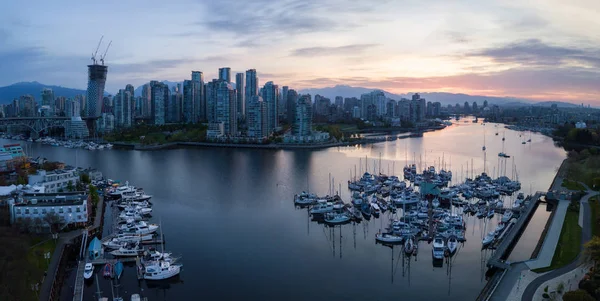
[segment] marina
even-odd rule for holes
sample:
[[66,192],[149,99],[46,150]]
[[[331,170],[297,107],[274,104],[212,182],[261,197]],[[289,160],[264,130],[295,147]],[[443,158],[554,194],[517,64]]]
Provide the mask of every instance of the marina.
[[[389,226],[391,211],[379,205],[379,217],[364,218],[362,212],[352,211],[354,217],[361,216],[361,220],[331,225],[313,220],[306,208],[299,209],[291,204],[294,195],[303,191],[321,196],[335,195],[336,189],[344,203],[350,203],[353,192],[348,190],[347,181],[354,179],[354,165],[358,179],[364,174],[364,161],[367,156],[369,174],[397,175],[402,180],[404,166],[416,164],[420,174],[428,166],[453,171],[451,186],[474,179],[486,169],[491,179],[497,179],[506,173],[509,178],[516,179],[511,173],[513,161],[522,189],[511,197],[499,194],[504,208],[511,208],[519,192],[525,195],[548,189],[557,167],[566,154],[544,136],[533,134],[531,144],[523,145],[514,132],[506,130],[505,151],[512,156],[500,168],[496,154],[501,151],[501,134],[497,137],[487,124],[455,124],[442,131],[425,133],[420,137],[383,142],[364,147],[345,147],[316,151],[285,151],[233,149],[184,149],[149,152],[136,152],[116,150],[108,152],[78,152],[78,166],[92,166],[117,179],[127,179],[152,193],[153,215],[148,222],[162,225],[169,249],[188,259],[180,275],[166,281],[138,281],[135,262],[124,263],[125,268],[121,280],[121,289],[140,294],[150,300],[223,299],[253,298],[258,299],[278,299],[304,279],[312,279],[310,287],[299,291],[289,300],[324,299],[340,299],[355,300],[362,294],[378,299],[402,296],[408,299],[475,299],[487,283],[487,262],[496,250],[482,247],[482,237],[498,228],[505,209],[495,208],[493,218],[477,217],[478,212],[463,214],[465,243],[458,242],[455,254],[435,262],[432,257],[433,243],[425,239],[415,239],[416,255],[406,256],[404,244],[376,244],[375,235]],[[49,158],[75,164],[75,150],[34,143],[33,151]],[[471,148],[473,136],[482,137],[483,127],[487,127],[487,162],[484,166],[481,142]],[[112,234],[112,209],[108,206],[103,237]],[[97,289],[95,284],[84,283],[84,295],[93,298]],[[546,224],[534,216],[527,227],[528,231]],[[100,291],[111,293],[110,283],[100,276]],[[518,241],[524,249],[533,249],[538,240]],[[76,265],[64,283],[75,284]],[[72,300],[72,290],[67,286],[60,291],[68,295],[60,300]],[[236,290],[226,289],[232,281],[242,286]],[[463,205],[454,207],[455,215],[468,207]],[[403,212],[400,202],[395,214],[401,219]],[[448,208],[446,201],[439,200],[438,208]],[[353,293],[346,290],[348,285],[358,288]]]

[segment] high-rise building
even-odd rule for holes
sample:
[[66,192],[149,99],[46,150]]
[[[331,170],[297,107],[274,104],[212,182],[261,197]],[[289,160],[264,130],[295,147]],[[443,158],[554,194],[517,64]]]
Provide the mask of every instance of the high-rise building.
[[155,81],[151,81],[150,85],[151,87],[151,113],[150,117],[151,119],[151,123],[155,125],[161,125],[165,124],[165,107],[169,98],[169,88],[166,84]]
[[474,101],[472,105],[472,109],[473,113],[477,113],[478,111],[478,106],[477,102]]
[[316,95],[315,96],[315,114],[323,116],[328,116],[329,114],[329,108],[331,104],[331,100],[328,98],[318,94]]
[[348,113],[352,113],[355,107],[358,107],[360,102],[358,98],[354,97],[350,97],[352,98],[345,98],[344,101],[344,111]]
[[245,87],[245,97],[246,101],[250,99],[253,96],[257,96],[259,95],[259,91],[258,84],[259,80],[257,76],[257,73],[255,69],[250,69],[246,71],[245,78],[246,82]]
[[91,117],[100,117],[102,112],[102,102],[104,95],[104,91],[107,75],[108,66],[102,65],[95,64],[91,65],[88,65],[88,81],[86,101],[86,112],[87,112],[86,116]]
[[206,118],[209,123],[216,123],[216,113],[217,97],[216,93],[219,80],[214,79],[210,82],[207,82],[204,89],[206,98]]
[[196,117],[197,117],[194,113],[194,102],[196,89],[195,88],[195,82],[190,80],[184,80],[183,85],[183,105],[182,103],[183,111],[183,123],[194,123]]
[[76,100],[79,104],[80,111],[78,115],[77,116],[85,115],[86,110],[85,105],[86,107],[86,100],[84,95],[78,94],[79,95],[75,95],[75,102]]
[[65,116],[68,117],[80,117],[81,110],[80,103],[78,100],[72,99],[67,99],[65,106]]
[[397,104],[395,100],[393,99],[388,99],[386,106],[386,109],[385,116],[390,118],[397,117],[396,112],[396,108]]
[[285,99],[286,99],[287,113],[287,120],[289,124],[293,124],[295,120],[296,116],[295,115],[296,106],[298,99],[298,93],[293,89],[289,89],[287,95],[284,95]]
[[279,99],[278,103],[279,107],[278,109],[280,116],[284,116],[283,115],[287,116],[287,96],[289,89],[289,87],[287,86],[283,86],[282,89]]
[[151,115],[151,102],[152,104],[151,95],[151,85],[149,84],[144,84],[142,88],[142,99],[140,103],[140,110],[141,112],[143,117],[150,117]]
[[169,98],[168,104],[165,111],[166,119],[166,123],[177,123],[181,122],[181,107],[182,95],[178,87],[173,87],[172,92]]
[[21,117],[35,117],[37,114],[35,98],[31,95],[24,95],[19,98],[18,103],[18,110],[19,114],[17,114]]
[[195,123],[208,119],[207,114],[207,105],[206,101],[204,77],[202,71],[192,71],[192,75],[193,103],[189,104],[189,109],[193,112],[192,117],[190,122]]
[[52,89],[48,88],[44,88],[42,91],[42,105],[51,106],[55,105],[54,104],[54,94]]
[[338,107],[343,107],[344,103],[344,98],[341,96],[336,96],[335,99],[335,105]]
[[292,126],[292,134],[295,136],[307,136],[311,135],[312,131],[312,102],[310,94],[306,94],[300,96],[296,104],[295,115],[295,120]]
[[465,101],[463,108],[463,112],[466,113],[470,113],[471,111],[470,106],[468,101]]
[[246,111],[245,106],[246,108],[245,89],[245,74],[243,73],[237,73],[236,76],[236,91],[237,111],[237,115],[238,119],[243,119],[245,116]]
[[133,118],[131,108],[131,103],[133,102],[133,98],[130,92],[130,90],[126,88],[127,89],[120,89],[116,96],[114,98],[114,119],[115,127],[120,128],[124,128],[132,126],[132,120]]
[[135,93],[135,89],[133,85],[129,84],[127,84],[125,90],[129,92],[130,94],[130,107],[129,109],[131,117],[131,121],[136,116],[136,112]]
[[230,83],[222,80],[219,80],[214,83],[216,89],[215,118],[216,123],[222,122],[224,125],[224,129],[225,135],[232,136],[237,136],[237,103],[235,93],[235,91]]
[[224,68],[219,68],[219,80],[221,80],[231,83],[231,68],[227,67],[222,67]]
[[278,110],[279,90],[278,86],[271,81],[270,81],[265,84],[262,96],[267,105],[268,127],[269,133],[272,133],[278,126]]
[[59,115],[60,116],[64,115],[66,99],[66,97],[62,96],[60,96],[55,98],[54,108],[53,112],[54,110],[55,115]]
[[247,108],[246,123],[248,127],[247,136],[253,138],[259,139],[263,138],[268,137],[267,109],[267,105],[260,96],[254,96],[248,100]]

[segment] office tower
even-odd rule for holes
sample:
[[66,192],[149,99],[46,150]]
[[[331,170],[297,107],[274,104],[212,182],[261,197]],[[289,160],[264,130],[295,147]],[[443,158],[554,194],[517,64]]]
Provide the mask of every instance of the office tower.
[[150,114],[151,108],[151,85],[149,84],[145,84],[142,88],[142,99],[140,103],[140,110],[142,114],[143,117],[150,117],[151,113]]
[[102,106],[104,95],[104,90],[107,77],[107,71],[108,67],[104,65],[99,65],[94,63],[93,65],[88,65],[88,81],[86,101],[86,112],[87,112],[86,116],[91,117],[100,117],[102,112]]
[[179,91],[177,87],[173,87],[172,92],[168,100],[168,104],[166,105],[165,116],[167,123],[179,123],[181,119],[180,120],[181,114],[181,101],[182,95]]
[[151,112],[150,116],[151,120],[151,124],[157,125],[161,125],[165,124],[165,108],[167,101],[169,97],[169,89],[167,85],[156,81],[151,81],[150,85],[151,87]]
[[194,97],[196,91],[194,82],[190,80],[184,80],[183,87],[183,123],[194,123],[195,118],[194,109],[194,101],[195,95]]
[[245,78],[246,82],[245,87],[245,97],[246,101],[247,101],[253,97],[251,96],[258,96],[259,89],[258,87],[258,83],[259,79],[258,79],[256,70],[254,69],[250,69],[246,71]]
[[344,105],[344,98],[341,96],[336,96],[335,99],[335,105],[338,107],[343,107]]
[[323,116],[325,116],[329,115],[329,107],[331,103],[330,99],[317,94],[316,96],[315,94],[315,114]]
[[286,100],[287,112],[287,120],[289,124],[293,124],[295,120],[296,116],[295,115],[296,106],[298,99],[298,93],[293,89],[289,89],[286,96],[285,94],[284,96]]
[[219,80],[214,79],[210,82],[207,82],[205,86],[206,106],[206,118],[209,123],[216,122],[216,109],[217,97],[216,93]]
[[135,102],[135,97],[134,92],[135,94],[135,89],[133,85],[129,84],[127,84],[125,90],[129,92],[130,98],[130,104],[129,102],[130,107],[129,110],[131,117],[130,119],[133,120],[133,119],[136,115],[135,110],[136,103]]
[[64,113],[65,109],[66,97],[62,96],[60,96],[55,98],[55,101],[53,106],[50,106],[51,111],[54,111],[54,114],[57,115],[61,115]]
[[229,83],[231,83],[231,68],[227,67],[222,67],[224,68],[219,68],[219,80],[225,81]]
[[116,96],[114,98],[114,119],[115,127],[120,128],[124,128],[132,126],[132,118],[131,103],[133,102],[133,98],[130,92],[130,89],[120,89]]
[[280,115],[286,115],[287,113],[287,96],[289,89],[289,87],[287,86],[283,86],[282,89],[279,99],[278,104],[279,108],[278,109]]
[[222,122],[224,126],[224,133],[228,136],[237,136],[237,103],[235,93],[235,91],[230,83],[222,80],[220,80],[215,82],[214,86],[215,86],[216,101],[215,106],[215,122]]
[[267,105],[260,96],[254,96],[248,100],[247,108],[246,123],[248,127],[248,137],[259,139],[268,137],[267,110]]
[[236,76],[236,89],[237,113],[237,117],[241,119],[245,118],[245,114],[246,110],[245,109],[246,105],[245,92],[245,74],[243,73],[237,73]]
[[312,129],[312,102],[310,94],[305,94],[300,96],[296,104],[295,115],[296,116],[294,122],[292,126],[292,134],[295,136],[307,136],[311,135]]
[[263,88],[263,92],[262,96],[267,105],[268,127],[269,133],[272,133],[278,126],[278,107],[279,91],[278,86],[271,81],[268,81]]
[[53,106],[54,104],[54,95],[53,90],[48,88],[44,88],[42,91],[42,105],[49,106]]
[[34,117],[37,115],[35,98],[31,95],[24,95],[19,98],[18,103],[18,108],[19,116],[22,117]]
[[189,122],[196,123],[200,122],[202,120],[207,120],[207,108],[205,90],[205,86],[203,72],[199,71],[192,71],[192,79],[193,99],[193,103],[189,108],[192,112],[192,116],[193,116]]
[[65,117],[80,117],[81,110],[79,101],[74,99],[67,99],[65,105]]

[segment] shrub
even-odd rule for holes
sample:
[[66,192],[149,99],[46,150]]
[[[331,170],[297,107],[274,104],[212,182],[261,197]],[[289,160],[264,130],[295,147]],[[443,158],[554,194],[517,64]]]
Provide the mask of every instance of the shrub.
[[595,297],[594,299],[587,291],[583,290],[577,290],[575,291],[570,291],[564,294],[562,299],[564,300],[562,301],[595,301]]

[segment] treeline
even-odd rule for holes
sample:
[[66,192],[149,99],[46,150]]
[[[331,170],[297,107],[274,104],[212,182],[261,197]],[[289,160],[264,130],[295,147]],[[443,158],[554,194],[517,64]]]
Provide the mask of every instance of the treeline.
[[166,125],[139,125],[129,128],[119,129],[105,135],[104,140],[111,142],[125,142],[147,144],[163,144],[173,142],[201,142],[205,141],[206,137],[207,126],[200,124],[170,124]]
[[587,145],[600,145],[600,134],[598,130],[593,128],[580,129],[576,128],[574,124],[570,123],[565,123],[564,125],[560,125],[553,133],[554,136],[561,138],[567,143],[573,143]]

